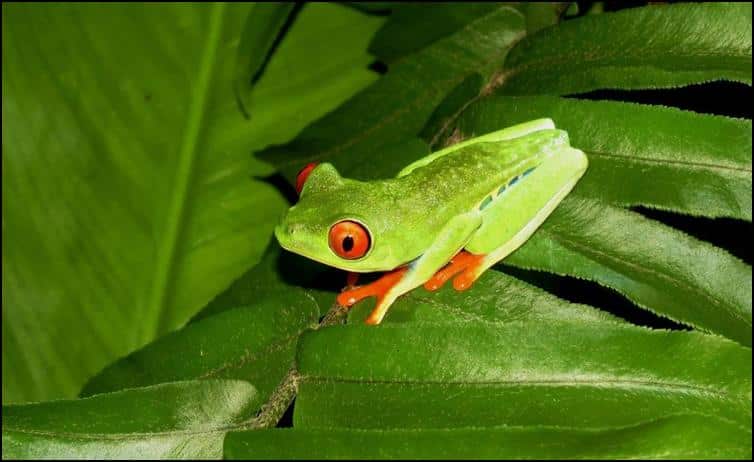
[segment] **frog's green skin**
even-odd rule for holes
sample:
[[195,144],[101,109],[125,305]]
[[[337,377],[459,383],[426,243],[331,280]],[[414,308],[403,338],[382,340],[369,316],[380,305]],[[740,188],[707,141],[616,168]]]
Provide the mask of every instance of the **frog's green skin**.
[[[283,248],[331,266],[353,272],[389,271],[409,263],[408,270],[398,283],[387,292],[367,322],[378,324],[395,298],[427,281],[462,249],[474,254],[485,254],[483,262],[476,270],[476,276],[523,244],[574,186],[587,168],[587,158],[581,151],[570,147],[567,132],[556,129],[551,119],[540,119],[471,139],[434,153],[404,168],[396,178],[365,182],[342,178],[331,164],[323,163],[314,168],[304,185],[299,202],[291,208],[274,232]],[[342,219],[360,222],[370,233],[371,247],[363,257],[353,260],[343,259],[332,251],[327,240],[330,228]]]

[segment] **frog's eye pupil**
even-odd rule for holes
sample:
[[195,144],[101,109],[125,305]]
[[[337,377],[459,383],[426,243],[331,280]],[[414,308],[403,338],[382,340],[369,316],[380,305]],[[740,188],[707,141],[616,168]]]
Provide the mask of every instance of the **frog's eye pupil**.
[[330,247],[335,254],[342,258],[351,260],[363,257],[369,250],[371,246],[371,238],[366,228],[361,224],[357,222],[349,220],[343,220],[333,225],[330,229],[328,238]]
[[352,236],[346,236],[343,240],[342,244],[343,248],[346,252],[350,252],[352,250],[354,245],[354,241]]

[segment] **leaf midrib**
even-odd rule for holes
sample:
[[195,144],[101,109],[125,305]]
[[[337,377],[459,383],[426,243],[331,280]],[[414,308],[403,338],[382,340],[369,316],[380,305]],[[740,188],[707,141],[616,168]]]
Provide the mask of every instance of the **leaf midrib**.
[[198,152],[197,145],[201,134],[204,115],[210,91],[210,87],[222,30],[224,11],[226,7],[224,3],[213,3],[211,7],[207,42],[201,57],[198,80],[191,93],[191,105],[188,110],[186,125],[181,141],[176,175],[176,179],[166,218],[163,237],[157,248],[157,255],[152,288],[146,310],[143,327],[145,338],[153,338],[166,329],[166,300],[172,285],[171,275],[174,271],[174,264],[188,201],[187,197]]
[[586,149],[588,156],[604,157],[620,159],[624,160],[657,164],[668,164],[685,166],[691,168],[740,172],[751,174],[752,170],[751,166],[745,167],[732,166],[702,162],[696,162],[663,158],[661,159],[630,155],[624,155],[617,153],[612,153]]
[[349,378],[328,376],[300,375],[300,383],[343,383],[393,385],[427,385],[476,387],[495,386],[515,388],[522,387],[548,386],[553,387],[592,387],[596,388],[608,386],[633,390],[646,390],[655,389],[665,392],[672,390],[678,394],[689,394],[697,396],[713,396],[722,401],[733,402],[743,402],[746,398],[727,392],[721,392],[717,387],[675,382],[669,382],[654,380],[611,379],[589,380],[493,380],[468,382],[460,381],[428,380],[398,380],[359,378]]

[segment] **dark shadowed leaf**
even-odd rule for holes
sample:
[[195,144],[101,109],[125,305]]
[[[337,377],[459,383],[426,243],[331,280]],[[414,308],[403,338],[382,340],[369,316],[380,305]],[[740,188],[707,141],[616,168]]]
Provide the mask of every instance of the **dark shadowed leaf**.
[[621,88],[625,89],[677,87],[692,83],[723,79],[751,84],[752,68],[752,3],[707,3],[700,4],[653,5],[610,13],[586,16],[562,23],[556,28],[548,28],[521,41],[511,52],[500,75],[501,91],[507,94],[543,94],[558,95],[586,92],[601,88]]
[[589,279],[617,290],[640,306],[660,315],[731,338],[747,346],[751,345],[752,323],[752,267],[723,250],[633,212],[610,206],[595,200],[570,196],[565,199],[536,233],[520,248],[503,262],[525,268],[532,268]]
[[525,32],[524,16],[512,7],[498,5],[488,13],[451,34],[396,62],[384,77],[333,112],[309,126],[291,143],[266,150],[259,156],[271,163],[291,181],[302,167],[312,161],[331,161],[344,175],[363,179],[392,176],[406,164],[422,154],[395,149],[420,131],[436,106],[450,90],[475,73],[487,74],[500,66],[510,46],[522,37]]

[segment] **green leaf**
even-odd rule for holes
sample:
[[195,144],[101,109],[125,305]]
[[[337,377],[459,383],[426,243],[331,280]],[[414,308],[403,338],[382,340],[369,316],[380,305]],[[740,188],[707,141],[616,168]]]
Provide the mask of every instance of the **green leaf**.
[[595,200],[570,196],[565,199],[542,226],[522,247],[505,259],[504,263],[524,268],[532,268],[592,280],[618,291],[643,308],[678,321],[731,338],[747,346],[752,346],[752,268],[723,250],[633,212],[607,205]]
[[722,459],[751,459],[751,434],[728,422],[701,416],[676,416],[618,429],[593,430],[532,427],[519,427],[408,430],[298,429],[283,429],[231,432],[225,437],[224,454],[225,459],[352,459],[532,459],[537,460],[560,459],[697,459],[705,458]]
[[721,418],[750,433],[751,420],[751,349],[721,338],[695,332],[659,331],[614,323],[520,322],[503,325],[423,325],[345,326],[327,328],[304,335],[299,343],[298,362],[301,377],[294,415],[294,427],[395,428],[444,428],[510,425],[535,426],[539,425],[594,429],[627,426],[682,413],[697,413]]
[[[486,323],[503,324],[522,320],[539,322],[558,321],[580,321],[584,323],[611,322],[621,322],[621,320],[605,312],[586,305],[570,303],[518,279],[497,271],[487,271],[477,280],[470,291],[459,292],[448,286],[436,292],[429,292],[420,287],[399,298],[391,307],[383,323],[425,322],[438,324],[443,323],[456,324],[464,321],[471,324]],[[362,323],[374,307],[376,300],[370,299],[356,305],[349,311],[349,323]]]
[[559,95],[585,92],[602,88],[621,88],[626,89],[675,87],[706,81],[724,79],[752,84],[752,7],[750,3],[694,4],[655,5],[596,15],[589,15],[561,23],[558,27],[545,29],[521,41],[511,52],[500,75],[501,92],[508,94],[542,94]]
[[250,112],[249,99],[254,82],[260,77],[269,58],[274,49],[275,42],[280,39],[281,29],[292,14],[296,4],[291,2],[282,3],[256,3],[248,15],[247,21],[242,32],[239,47],[236,68],[235,89],[240,108],[248,118]]
[[690,214],[714,217],[752,218],[752,121],[696,113],[672,108],[615,102],[578,100],[544,96],[527,97],[491,97],[470,105],[457,120],[454,133],[456,137],[472,137],[530,120],[543,117],[552,118],[558,127],[567,131],[572,145],[586,152],[589,158],[589,168],[577,186],[576,193],[623,206],[641,205]]
[[[275,222],[287,204],[275,187],[249,178],[253,172],[261,173],[264,167],[250,158],[249,153],[272,142],[282,142],[376,77],[367,68],[366,42],[383,20],[337,5],[306,6],[254,91],[254,104],[260,116],[249,122],[238,112],[233,92],[237,46],[249,4],[35,5],[3,3],[3,213],[3,399],[5,403],[74,396],[84,381],[105,365],[186,322],[201,307],[260,258]],[[299,67],[317,72],[292,72]],[[333,55],[333,49],[351,50]],[[324,34],[327,40],[311,40]]]
[[[281,293],[302,291],[318,303],[318,316],[323,316],[334,302],[334,294],[345,284],[345,273],[293,253],[282,251],[277,242],[271,242],[264,254],[262,261],[236,280],[192,319],[193,322],[234,307],[254,305],[261,300],[279,297]],[[341,283],[335,282],[337,274],[341,276]]]
[[394,148],[418,133],[446,93],[475,73],[487,74],[500,65],[510,46],[524,35],[524,18],[519,12],[509,6],[497,6],[496,8],[448,36],[441,38],[425,48],[396,62],[385,76],[333,112],[309,126],[292,143],[265,150],[259,157],[273,164],[291,181],[303,165],[313,161],[327,160],[333,162],[345,176],[360,178],[372,178],[392,176],[418,154]]
[[192,381],[171,383],[101,395],[79,400],[55,401],[37,404],[3,406],[2,457],[7,458],[70,458],[93,459],[221,458],[225,431],[235,428],[251,415],[259,404],[259,396],[254,387],[244,381]]
[[389,20],[378,30],[369,46],[369,51],[389,65],[404,57],[429,46],[435,42],[451,35],[482,17],[491,13],[500,8],[501,4],[490,2],[441,2],[433,4],[429,9],[426,5],[411,3],[398,3],[393,6]]
[[569,7],[569,4],[576,5],[576,2],[521,2],[514,5],[526,16],[527,30],[527,34],[532,34],[542,29],[556,25],[560,22],[560,18]]
[[194,379],[240,379],[248,381],[257,388],[261,400],[266,400],[292,367],[297,339],[301,332],[316,325],[319,313],[317,304],[302,289],[277,292],[274,297],[265,297],[250,305],[227,310],[192,323],[180,330],[162,337],[144,348],[110,365],[87,383],[82,392],[83,396],[123,389],[174,381]]

